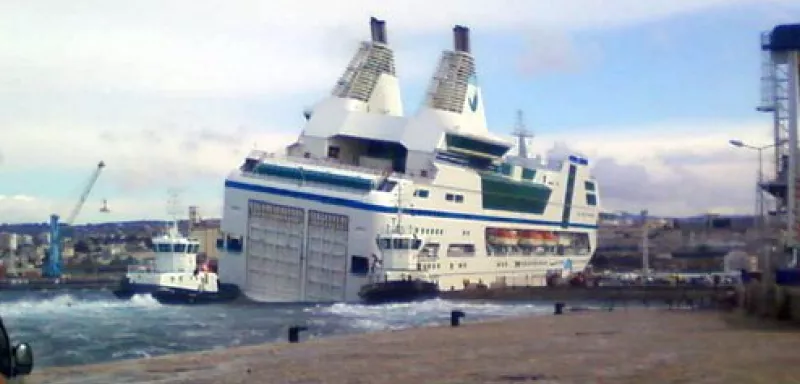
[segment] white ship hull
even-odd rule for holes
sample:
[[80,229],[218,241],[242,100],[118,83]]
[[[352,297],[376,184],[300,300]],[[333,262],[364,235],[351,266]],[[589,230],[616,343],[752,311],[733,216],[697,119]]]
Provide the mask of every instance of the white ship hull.
[[[220,281],[238,285],[249,299],[261,302],[324,302],[357,301],[360,288],[372,280],[369,274],[354,270],[353,256],[369,257],[380,252],[374,240],[396,219],[395,208],[390,204],[381,205],[381,196],[366,197],[360,201],[348,199],[347,193],[311,187],[299,187],[232,175],[226,184],[225,203],[222,230],[231,237],[242,236],[242,251],[225,251],[220,262]],[[408,215],[403,220],[411,232],[416,228],[433,230],[436,235],[420,235],[442,245],[457,243],[467,237],[475,242],[476,250],[474,256],[450,256],[441,251],[438,258],[418,259],[423,271],[427,270],[430,279],[438,281],[441,290],[463,290],[465,282],[525,286],[543,286],[548,271],[561,271],[568,259],[575,271],[583,270],[589,261],[596,245],[594,226],[590,224],[575,224],[569,230],[587,234],[590,244],[581,253],[575,252],[555,255],[534,251],[523,256],[518,249],[488,256],[482,235],[487,227],[496,226],[500,221],[506,226],[513,218],[486,214],[487,220],[439,217],[443,212],[431,211],[430,216]],[[552,221],[545,225],[531,225],[524,222],[537,220],[516,219],[515,227],[523,229],[544,230],[560,229],[560,222]],[[259,211],[271,207],[282,212],[271,218]],[[308,218],[327,215],[328,222]]]

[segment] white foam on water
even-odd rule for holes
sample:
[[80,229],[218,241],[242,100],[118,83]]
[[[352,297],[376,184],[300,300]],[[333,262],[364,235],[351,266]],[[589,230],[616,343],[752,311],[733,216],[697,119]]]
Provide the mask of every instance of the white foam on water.
[[480,302],[457,302],[437,299],[422,302],[378,305],[349,304],[341,303],[312,309],[312,313],[333,315],[348,319],[350,327],[363,331],[376,331],[401,329],[418,326],[426,326],[442,324],[449,322],[451,311],[456,310],[462,311],[466,314],[465,322],[472,319],[481,320],[503,317],[510,317],[528,315],[539,315],[552,312],[552,307],[539,304],[504,304]]
[[137,295],[129,300],[120,300],[114,299],[100,300],[77,297],[68,293],[48,298],[34,298],[0,302],[0,314],[4,317],[27,317],[50,316],[96,315],[105,312],[136,307],[144,309],[162,307],[159,303],[150,296]]
[[285,342],[287,327],[292,324],[306,324],[309,328],[306,337],[313,338],[336,335],[383,331],[447,324],[452,310],[460,310],[466,313],[465,323],[495,318],[552,313],[552,306],[522,303],[458,302],[437,299],[414,303],[378,305],[346,304],[271,306],[163,306],[149,296],[137,296],[130,300],[120,300],[104,294],[65,292],[37,296],[32,294],[10,300],[0,301],[0,314],[14,330],[15,337],[28,341],[41,353],[41,366],[81,364],[121,359],[154,356],[163,354],[266,342]]

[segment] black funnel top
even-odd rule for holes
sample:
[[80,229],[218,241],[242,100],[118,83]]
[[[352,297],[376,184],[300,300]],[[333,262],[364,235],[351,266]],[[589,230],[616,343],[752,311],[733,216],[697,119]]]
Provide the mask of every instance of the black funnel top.
[[384,20],[380,20],[374,17],[373,16],[370,20],[371,38],[373,42],[387,44],[387,37],[385,24],[387,23]]
[[471,53],[470,46],[469,28],[460,25],[456,25],[453,29],[454,43],[454,50],[467,53]]
[[800,24],[785,24],[776,26],[771,32],[768,44],[762,47],[764,50],[773,51],[800,51]]

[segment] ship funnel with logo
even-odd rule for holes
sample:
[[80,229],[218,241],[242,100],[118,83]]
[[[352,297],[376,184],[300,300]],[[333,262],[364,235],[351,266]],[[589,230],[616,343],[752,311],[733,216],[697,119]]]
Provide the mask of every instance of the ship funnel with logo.
[[436,72],[431,81],[426,97],[425,106],[438,112],[441,118],[447,125],[458,126],[467,133],[482,134],[488,132],[486,125],[481,93],[477,81],[475,60],[471,52],[470,31],[468,27],[457,25],[453,28],[453,49],[444,51],[439,62]]
[[394,116],[402,116],[403,112],[402,99],[398,80],[395,71],[394,53],[388,44],[386,21],[371,17],[370,22],[370,40],[362,42],[343,73],[335,85],[331,95],[336,98],[345,99],[355,102],[348,103],[348,109]]

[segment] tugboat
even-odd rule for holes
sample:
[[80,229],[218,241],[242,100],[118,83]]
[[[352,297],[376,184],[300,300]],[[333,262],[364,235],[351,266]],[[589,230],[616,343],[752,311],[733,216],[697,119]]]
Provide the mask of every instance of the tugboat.
[[177,221],[174,220],[167,233],[152,239],[155,262],[145,266],[132,266],[112,294],[121,299],[129,299],[138,294],[149,294],[162,304],[201,304],[234,301],[239,295],[239,288],[233,284],[224,284],[219,281],[215,266],[205,263],[198,265],[197,256],[200,241],[183,236],[178,229]]
[[[377,236],[376,241],[382,257],[373,256],[370,274],[371,282],[361,287],[358,294],[362,302],[369,304],[397,303],[419,301],[437,298],[439,294],[438,284],[421,266],[427,254],[424,250],[424,241],[416,235],[406,233],[402,224],[402,216],[403,212],[401,202],[398,200],[398,213],[395,225],[390,228],[386,234]],[[398,191],[398,196],[402,196],[402,191]]]

